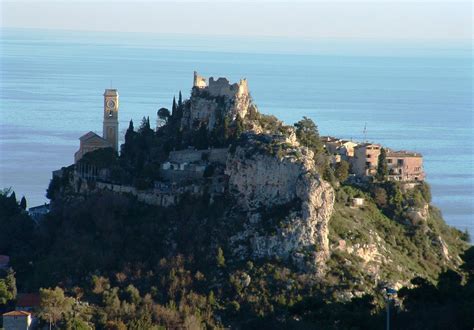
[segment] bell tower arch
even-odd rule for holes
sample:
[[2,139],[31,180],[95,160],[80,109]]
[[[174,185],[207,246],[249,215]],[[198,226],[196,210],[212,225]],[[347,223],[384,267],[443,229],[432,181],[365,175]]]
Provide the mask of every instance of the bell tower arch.
[[103,95],[104,97],[104,107],[103,130],[103,138],[109,142],[114,149],[114,150],[118,151],[118,131],[119,127],[118,121],[119,99],[119,95],[116,89],[106,89]]

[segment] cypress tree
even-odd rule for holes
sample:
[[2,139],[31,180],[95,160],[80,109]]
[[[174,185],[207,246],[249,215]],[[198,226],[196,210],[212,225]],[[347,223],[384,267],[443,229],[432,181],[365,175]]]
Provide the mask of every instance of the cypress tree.
[[182,105],[182,95],[181,91],[179,91],[178,106],[181,107]]
[[244,128],[243,121],[239,114],[238,114],[236,118],[235,124],[236,122],[235,137],[236,139],[244,132]]
[[127,143],[131,142],[132,139],[135,132],[134,131],[134,125],[132,120],[130,120],[129,126],[126,132],[125,137],[125,143]]
[[27,202],[25,196],[23,196],[20,202],[20,207],[24,210],[26,210],[27,206]]
[[16,204],[17,203],[16,196],[15,192],[13,191],[9,197],[9,198],[11,202]]
[[175,95],[173,98],[172,110],[172,114],[176,114],[177,107]]
[[382,147],[381,150],[380,154],[378,158],[378,165],[377,169],[376,178],[378,181],[382,182],[386,180],[388,175],[388,168],[386,156],[386,150]]

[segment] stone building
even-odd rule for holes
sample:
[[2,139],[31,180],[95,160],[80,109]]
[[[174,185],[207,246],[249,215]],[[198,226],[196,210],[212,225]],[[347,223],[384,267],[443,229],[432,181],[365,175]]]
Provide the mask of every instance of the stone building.
[[190,101],[190,107],[183,111],[182,126],[189,128],[204,123],[210,131],[214,127],[218,118],[218,111],[223,111],[222,115],[226,116],[233,120],[239,115],[242,119],[246,116],[252,104],[246,79],[242,79],[237,83],[232,84],[225,78],[218,78],[216,81],[212,76],[208,81],[203,77],[194,72],[193,91]]
[[194,74],[193,87],[200,88],[205,88],[207,85],[206,78],[205,78],[201,76],[195,71],[194,70]]
[[354,156],[354,148],[358,144],[352,141],[341,139],[329,136],[325,136],[320,138],[325,148],[330,155],[336,155],[340,156],[340,159],[348,161],[352,157]]
[[42,205],[36,206],[28,209],[28,213],[32,219],[36,222],[37,222],[41,221],[44,217],[45,215],[49,213],[50,208],[49,204],[44,203],[46,204]]
[[377,170],[378,164],[378,158],[380,154],[381,146],[382,145],[370,143],[364,143],[358,145],[354,147],[354,157],[351,158],[352,172],[357,175],[362,177],[371,176],[375,175]]
[[103,138],[108,141],[114,150],[118,151],[118,144],[119,126],[118,121],[119,99],[119,95],[116,89],[106,89],[103,95],[104,97],[103,127]]
[[79,150],[75,153],[74,158],[76,163],[87,153],[95,150],[105,148],[112,147],[109,141],[106,140],[95,133],[90,131],[79,138],[80,144]]
[[227,158],[228,148],[211,148],[209,149],[200,150],[188,149],[176,151],[171,151],[167,161],[162,164],[160,172],[161,177],[167,181],[176,182],[181,182],[191,180],[197,180],[203,178],[203,176],[207,167],[212,164],[225,166]]
[[31,313],[24,311],[12,311],[3,314],[3,328],[6,330],[27,330],[32,329],[32,320]]
[[423,159],[420,153],[405,151],[393,151],[389,150],[387,153],[387,162],[389,173],[389,180],[400,181],[423,181],[425,178],[425,174],[423,168]]
[[116,89],[106,89],[103,95],[104,96],[103,115],[103,135],[102,137],[91,131],[85,134],[79,138],[80,142],[80,146],[74,157],[76,163],[87,153],[98,149],[111,147],[118,152],[118,145],[119,127],[118,120],[119,96]]
[[208,83],[206,82],[206,78],[202,77],[194,70],[194,76],[193,87],[195,87],[202,90],[206,90],[210,95],[215,97],[220,96],[224,96],[230,98],[241,97],[249,93],[247,81],[246,79],[242,79],[237,83],[230,84],[227,78],[220,77],[216,80],[212,77],[210,77]]
[[[407,182],[423,181],[425,178],[425,174],[423,168],[423,159],[421,154],[419,153],[407,151],[394,151],[387,149],[387,153],[386,157],[388,170],[389,171],[388,180]],[[361,177],[375,176],[378,166],[378,159],[380,154],[381,146],[377,144],[365,143],[355,146],[354,151],[354,157],[350,158],[352,167],[352,172]]]
[[354,157],[354,150],[355,148],[358,144],[352,141],[348,140],[341,140],[340,143],[340,147],[338,148],[339,152],[340,155],[343,156],[344,159],[347,160],[351,157]]

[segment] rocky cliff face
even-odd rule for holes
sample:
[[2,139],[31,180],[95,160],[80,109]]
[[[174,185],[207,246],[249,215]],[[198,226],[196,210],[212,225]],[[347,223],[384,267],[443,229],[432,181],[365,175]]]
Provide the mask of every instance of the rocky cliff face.
[[313,153],[305,148],[294,146],[299,152],[299,157],[287,155],[280,157],[267,152],[261,152],[255,141],[251,141],[237,148],[234,154],[229,154],[225,173],[229,176],[229,190],[237,202],[239,211],[246,213],[244,230],[231,238],[235,253],[244,257],[249,255],[256,258],[267,257],[277,257],[294,260],[301,268],[309,268],[322,271],[325,260],[329,257],[328,234],[328,224],[331,217],[334,203],[334,189],[314,171]]

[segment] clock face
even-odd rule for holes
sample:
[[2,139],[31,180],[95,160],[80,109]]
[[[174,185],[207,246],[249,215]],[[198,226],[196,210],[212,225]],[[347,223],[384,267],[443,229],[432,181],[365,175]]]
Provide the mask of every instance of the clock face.
[[115,108],[115,101],[111,99],[107,101],[107,107],[110,108]]

